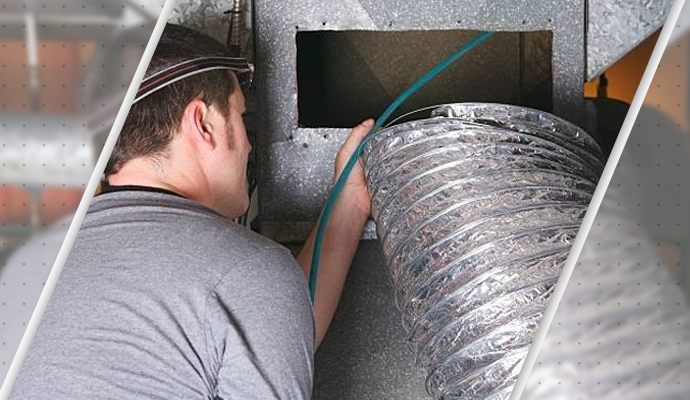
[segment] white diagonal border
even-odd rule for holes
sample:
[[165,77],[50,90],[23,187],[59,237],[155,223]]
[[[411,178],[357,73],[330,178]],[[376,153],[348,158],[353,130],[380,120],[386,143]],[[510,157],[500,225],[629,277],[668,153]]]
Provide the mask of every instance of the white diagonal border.
[[541,322],[513,389],[509,400],[519,400],[525,387],[561,300],[602,201],[609,185],[645,98],[673,31],[684,4],[685,0],[675,0],[659,37],[639,86],[617,139],[578,233],[547,308],[542,318]]
[[6,376],[3,384],[0,388],[0,400],[7,400],[24,360],[57,282],[92,199],[126,118],[139,86],[145,74],[146,70],[175,4],[177,0],[166,0],[150,39],[116,118],[107,139],[74,217],[40,297]]

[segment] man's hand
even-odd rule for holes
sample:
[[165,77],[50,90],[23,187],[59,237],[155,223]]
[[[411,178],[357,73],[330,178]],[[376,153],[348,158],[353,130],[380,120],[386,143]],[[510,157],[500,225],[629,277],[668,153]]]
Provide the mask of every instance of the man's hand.
[[[364,170],[359,159],[358,160],[341,192],[340,196],[343,201],[351,202],[363,215],[368,217],[371,206],[371,202],[365,178]],[[364,138],[371,130],[376,122],[372,119],[368,119],[354,128],[347,139],[343,144],[337,155],[335,162],[335,180],[339,178],[348,161]]]

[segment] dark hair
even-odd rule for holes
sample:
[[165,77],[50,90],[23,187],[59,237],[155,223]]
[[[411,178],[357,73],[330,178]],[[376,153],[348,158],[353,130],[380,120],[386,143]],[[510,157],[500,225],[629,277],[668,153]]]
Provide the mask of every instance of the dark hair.
[[[227,118],[230,98],[233,91],[233,82],[227,70],[217,70],[202,73],[179,81],[143,99],[132,106],[104,171],[106,182],[109,176],[118,172],[124,164],[133,159],[143,157],[154,157],[164,155],[167,148],[180,126],[184,111],[191,101],[198,99],[211,106],[216,106]],[[160,39],[146,72],[146,77],[177,63],[201,57],[228,56],[228,51],[225,46],[208,36],[188,28],[172,24],[167,24]]]

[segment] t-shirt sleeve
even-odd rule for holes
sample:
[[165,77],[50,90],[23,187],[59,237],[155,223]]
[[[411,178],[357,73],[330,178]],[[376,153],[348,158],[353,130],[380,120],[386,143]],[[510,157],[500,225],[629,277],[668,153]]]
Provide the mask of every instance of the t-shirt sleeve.
[[310,399],[312,390],[314,341],[314,321],[305,280],[299,267],[287,249],[266,249],[251,259],[238,264],[222,279],[210,296],[206,315],[209,350],[218,367],[217,383],[214,397],[218,400],[229,400]]

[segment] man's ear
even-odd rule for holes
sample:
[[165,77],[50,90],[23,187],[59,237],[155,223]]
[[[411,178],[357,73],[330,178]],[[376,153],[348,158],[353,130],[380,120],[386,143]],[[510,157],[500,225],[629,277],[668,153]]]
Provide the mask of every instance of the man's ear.
[[222,127],[218,125],[218,121],[212,108],[199,99],[195,99],[188,104],[184,112],[181,125],[182,133],[188,137],[193,142],[202,148],[213,149],[217,146],[217,133]]

